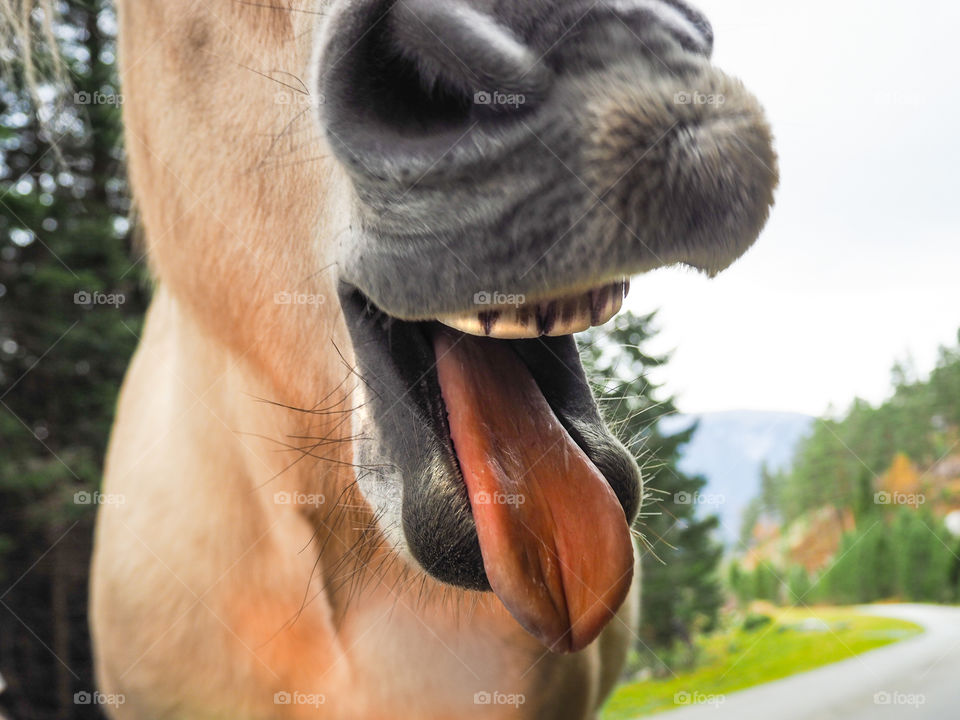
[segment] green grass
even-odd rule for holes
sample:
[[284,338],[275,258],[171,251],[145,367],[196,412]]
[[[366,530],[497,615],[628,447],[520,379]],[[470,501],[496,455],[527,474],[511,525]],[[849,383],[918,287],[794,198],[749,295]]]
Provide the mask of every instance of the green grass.
[[[696,670],[664,679],[654,679],[625,684],[617,689],[606,706],[602,716],[603,720],[626,720],[676,708],[692,698],[696,701],[710,703],[715,697],[841,660],[917,634],[923,630],[914,623],[860,614],[850,608],[833,607],[805,609],[789,608],[765,609],[775,619],[771,623],[752,631],[738,629],[717,633],[699,641],[701,661]],[[806,620],[813,628],[801,629],[796,626]]]

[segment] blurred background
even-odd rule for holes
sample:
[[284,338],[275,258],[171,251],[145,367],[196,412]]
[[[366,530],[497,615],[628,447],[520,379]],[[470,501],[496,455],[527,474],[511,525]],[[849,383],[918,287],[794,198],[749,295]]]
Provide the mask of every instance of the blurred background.
[[[872,615],[852,606],[867,603],[956,603],[960,598],[960,252],[956,173],[960,150],[954,127],[960,104],[953,49],[960,8],[950,3],[705,0],[699,4],[715,24],[717,64],[741,78],[764,101],[777,137],[782,179],[773,216],[756,248],[716,280],[674,268],[635,279],[626,312],[611,325],[580,338],[606,416],[643,463],[649,493],[639,527],[644,539],[643,623],[621,686],[604,717],[625,718],[701,704],[717,716],[729,693],[940,630],[895,609]],[[110,2],[61,1],[54,39],[65,66],[57,67],[48,39],[37,37],[38,78],[65,77],[27,92],[21,48],[4,39],[0,85],[0,635],[1,713],[20,719],[98,717],[86,620],[87,572],[102,461],[119,383],[138,338],[150,288],[123,173],[122,94],[115,77],[115,19]],[[944,689],[924,687],[926,717]],[[812,717],[822,709],[814,697],[799,697]],[[939,654],[939,666],[952,667],[956,647]],[[892,709],[907,714],[921,709],[917,702]],[[897,688],[877,686],[894,699]]]

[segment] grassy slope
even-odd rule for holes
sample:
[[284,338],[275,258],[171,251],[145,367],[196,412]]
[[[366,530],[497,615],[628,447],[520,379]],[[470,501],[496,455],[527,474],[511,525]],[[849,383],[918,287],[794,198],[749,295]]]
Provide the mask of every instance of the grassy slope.
[[[819,608],[807,609],[785,608],[772,611],[775,621],[752,632],[737,630],[717,634],[702,640],[703,661],[695,671],[662,680],[651,680],[623,685],[614,693],[602,716],[603,720],[624,720],[676,708],[696,693],[701,701],[711,702],[706,696],[723,695],[830,663],[921,633],[921,628],[913,623],[859,614],[848,608]],[[829,625],[829,629],[800,630],[794,626],[806,620],[816,626],[821,620]]]

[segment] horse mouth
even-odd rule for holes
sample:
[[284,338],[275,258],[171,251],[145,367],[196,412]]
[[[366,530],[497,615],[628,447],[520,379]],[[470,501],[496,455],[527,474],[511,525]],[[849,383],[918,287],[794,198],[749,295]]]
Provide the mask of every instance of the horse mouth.
[[610,319],[619,307],[626,289],[625,281],[512,307],[491,305],[489,310],[422,321],[406,321],[391,316],[350,285],[341,285],[341,301],[353,340],[359,372],[367,394],[359,455],[366,463],[359,485],[374,505],[384,497],[400,498],[400,521],[405,548],[425,571],[441,581],[469,589],[493,590],[521,626],[553,651],[577,651],[592,641],[624,601],[632,580],[634,551],[629,528],[637,512],[641,490],[640,472],[634,460],[603,424],[589,388],[571,332]]

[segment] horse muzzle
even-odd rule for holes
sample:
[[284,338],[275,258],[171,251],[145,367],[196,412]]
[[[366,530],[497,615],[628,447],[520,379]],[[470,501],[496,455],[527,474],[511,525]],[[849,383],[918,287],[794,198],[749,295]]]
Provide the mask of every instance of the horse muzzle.
[[490,293],[521,295],[532,302],[582,292],[661,266],[682,263],[713,274],[727,267],[754,242],[767,218],[778,176],[770,131],[758,102],[736,81],[710,65],[713,31],[703,15],[676,0],[546,1],[514,4],[489,0],[360,0],[335,10],[318,59],[321,120],[333,152],[347,170],[356,193],[354,234],[341,259],[341,277],[393,316],[413,321],[476,312],[475,296]]

